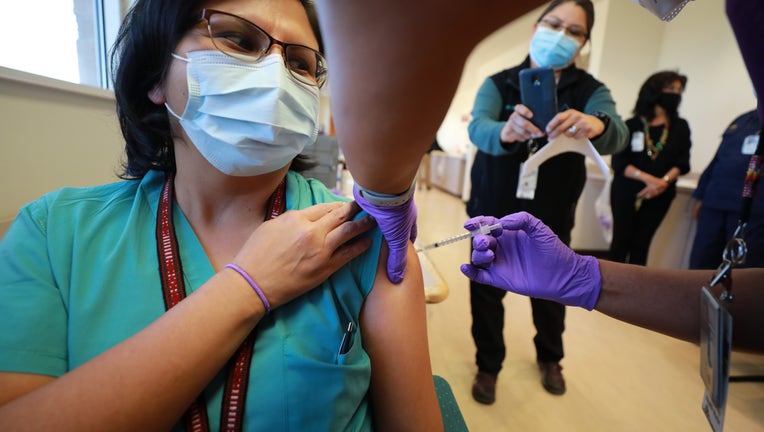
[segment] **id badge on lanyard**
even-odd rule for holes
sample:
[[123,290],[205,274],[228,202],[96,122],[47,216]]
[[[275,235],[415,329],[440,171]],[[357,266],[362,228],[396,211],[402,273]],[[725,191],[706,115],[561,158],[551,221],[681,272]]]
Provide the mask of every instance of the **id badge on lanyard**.
[[[700,316],[700,373],[705,386],[702,408],[714,432],[720,432],[723,428],[728,389],[733,319],[726,307],[733,301],[731,269],[735,266],[743,263],[747,254],[747,247],[743,237],[751,214],[752,203],[760,176],[764,157],[764,146],[757,140],[756,149],[751,157],[746,173],[742,195],[742,204],[737,228],[724,249],[721,263],[706,286],[701,289]],[[725,289],[719,298],[715,297],[708,288],[721,284]]]
[[714,432],[721,432],[723,428],[729,381],[730,358],[733,320],[726,308],[726,304],[715,297],[707,287],[703,287],[701,291],[700,312],[700,373],[705,386],[705,391],[702,404],[702,409]]
[[[535,191],[537,186],[538,174],[538,166],[526,171],[526,165],[528,161],[527,161],[520,164],[518,183],[515,196],[519,199],[532,200],[535,198]],[[539,149],[539,143],[535,140],[529,140],[528,145],[529,160],[533,157]]]
[[538,174],[538,168],[535,168],[525,173],[525,163],[522,163],[520,167],[520,171],[516,193],[516,198],[520,199],[533,200],[535,197],[535,191],[537,186]]
[[759,143],[759,138],[760,138],[758,134],[753,134],[755,135],[750,135],[745,138],[743,142],[741,150],[741,154],[746,155],[751,155],[755,154],[757,148]]

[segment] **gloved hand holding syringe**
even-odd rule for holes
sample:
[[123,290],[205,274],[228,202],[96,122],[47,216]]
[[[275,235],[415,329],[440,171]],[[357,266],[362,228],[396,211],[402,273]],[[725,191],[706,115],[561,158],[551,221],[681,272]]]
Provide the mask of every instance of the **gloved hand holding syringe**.
[[480,234],[488,234],[497,229],[502,229],[500,222],[492,225],[482,225],[475,229],[462,234],[449,237],[435,242],[422,247],[416,248],[416,252],[421,252],[451,244],[466,239],[468,239]]

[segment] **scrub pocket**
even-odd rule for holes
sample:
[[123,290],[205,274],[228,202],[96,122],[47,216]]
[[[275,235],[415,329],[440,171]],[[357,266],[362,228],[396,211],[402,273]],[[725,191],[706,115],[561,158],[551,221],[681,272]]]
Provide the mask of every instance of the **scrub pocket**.
[[[367,395],[370,381],[370,363],[369,356],[363,348],[359,328],[353,331],[349,350],[344,354],[338,354],[343,332],[333,331],[333,338],[317,337],[315,329],[299,332],[299,336],[293,333],[284,340],[284,362],[285,392],[288,413],[300,412],[299,416],[289,416],[290,430],[341,430],[358,420],[353,417],[365,418],[368,407]],[[312,332],[316,337],[309,337]]]

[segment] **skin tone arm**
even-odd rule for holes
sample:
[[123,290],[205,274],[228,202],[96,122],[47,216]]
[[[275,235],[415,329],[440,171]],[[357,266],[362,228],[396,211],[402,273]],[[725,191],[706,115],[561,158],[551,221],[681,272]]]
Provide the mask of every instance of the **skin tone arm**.
[[[390,430],[443,431],[443,426],[432,377],[427,339],[425,302],[422,275],[413,245],[409,244],[408,262],[406,276],[400,284],[392,284],[385,275],[385,258],[380,259],[374,286],[365,303],[361,318],[364,345],[370,356],[372,368],[371,385],[371,399],[374,409],[375,430]],[[387,255],[384,246],[380,257]]]
[[319,0],[317,4],[321,27],[329,30],[324,35],[330,72],[330,88],[333,114],[339,142],[355,181],[361,186],[381,193],[396,194],[407,190],[415,177],[421,157],[429,147],[447,111],[460,79],[465,60],[475,45],[488,35],[507,23],[544,3],[538,0],[522,0],[510,2],[491,0],[476,5],[468,1],[436,2],[432,1],[408,2],[405,7],[381,0],[359,2]]
[[[0,424],[7,430],[112,430],[169,430],[178,420],[188,406],[222,367],[265,313],[263,304],[245,280],[233,270],[225,269],[214,276],[206,283],[142,331],[79,367],[58,378],[22,374],[0,373]],[[365,238],[343,246],[345,242],[374,225],[366,218],[353,222],[344,222],[358,211],[351,203],[320,204],[301,211],[287,212],[280,217],[264,223],[252,235],[234,261],[247,270],[257,282],[274,308],[302,294],[369,247],[369,239]],[[295,255],[293,250],[305,250],[305,254]],[[66,400],[66,410],[61,409],[61,402]],[[249,263],[258,263],[257,268]]]
[[[465,228],[502,222],[503,231],[474,237],[470,264],[462,265],[461,270],[470,279],[523,295],[555,301],[565,305],[597,310],[616,319],[684,340],[698,343],[700,324],[700,291],[715,272],[711,270],[688,270],[658,269],[636,265],[617,263],[577,254],[568,247],[543,223],[528,213],[518,212],[499,219],[491,216],[477,216],[466,221]],[[734,320],[733,349],[764,352],[764,315],[762,311],[764,304],[764,268],[749,269],[732,269],[732,294],[736,297],[728,308]],[[724,288],[717,284],[711,292],[718,297]]]
[[[699,343],[700,313],[700,287],[706,285],[713,272],[709,270],[676,270],[658,269],[599,260],[602,279],[602,289],[595,309],[614,318],[671,336],[692,342]],[[764,304],[764,291],[762,284],[764,280],[764,269],[732,269],[732,293],[737,297],[728,308],[734,319],[733,344],[735,349],[764,352],[764,314],[761,309]],[[711,290],[717,297],[723,289],[718,285]]]

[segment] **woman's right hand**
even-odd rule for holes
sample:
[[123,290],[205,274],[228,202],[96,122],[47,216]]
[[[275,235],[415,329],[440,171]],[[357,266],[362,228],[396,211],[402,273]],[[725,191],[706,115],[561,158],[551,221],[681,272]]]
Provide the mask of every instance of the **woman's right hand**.
[[500,134],[500,140],[503,142],[519,142],[526,141],[533,138],[539,138],[545,135],[545,133],[528,120],[533,117],[533,112],[527,107],[521,104],[516,104],[513,112],[503,127]]
[[367,231],[376,224],[369,215],[357,220],[351,220],[361,209],[353,202],[321,203],[302,210],[289,211],[264,223],[256,229],[234,259],[234,263],[246,270],[263,292],[272,309],[282,305],[315,287],[348,262],[365,251],[371,244],[370,237],[363,237],[353,240],[356,236]]
[[550,300],[570,306],[578,306],[592,310],[597,302],[602,284],[598,260],[591,256],[583,256],[574,252],[561,241],[543,222],[526,212],[518,212],[498,219],[490,216],[479,216],[469,219],[465,224],[465,229],[472,230],[500,222],[503,230],[484,235],[477,235],[472,239],[473,247],[470,264],[465,264],[460,267],[463,274],[474,281],[526,296]]
[[669,187],[669,183],[662,179],[648,174],[643,172],[642,175],[642,180],[645,184],[645,186],[637,195],[638,198],[647,199],[652,199],[657,197],[666,191]]

